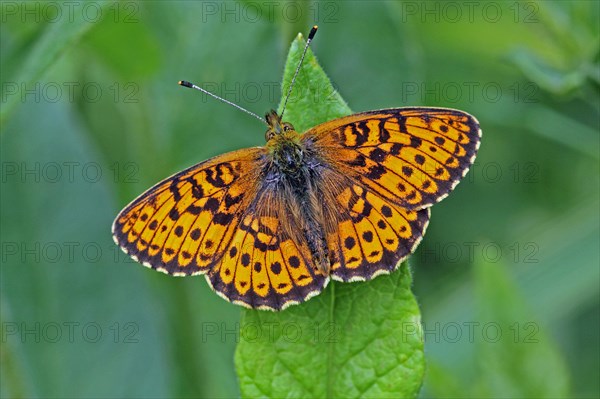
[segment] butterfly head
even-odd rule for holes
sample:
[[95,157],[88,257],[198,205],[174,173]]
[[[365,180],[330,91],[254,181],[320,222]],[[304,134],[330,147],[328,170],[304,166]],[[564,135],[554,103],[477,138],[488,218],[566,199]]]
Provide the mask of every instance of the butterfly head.
[[286,122],[282,122],[281,118],[275,110],[270,110],[265,116],[267,123],[269,127],[265,133],[265,138],[267,142],[276,136],[279,136],[285,133],[294,132],[295,134],[295,129],[290,123]]

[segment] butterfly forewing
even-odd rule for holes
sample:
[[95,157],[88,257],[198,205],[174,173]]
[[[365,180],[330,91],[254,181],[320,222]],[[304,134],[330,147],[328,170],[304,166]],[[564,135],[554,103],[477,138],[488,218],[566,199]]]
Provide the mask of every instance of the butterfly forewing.
[[467,172],[474,161],[480,142],[481,132],[477,120],[466,112],[440,108],[399,108],[365,112],[341,118],[319,125],[305,133],[304,140],[314,144],[323,158],[339,171],[354,177],[369,189],[405,209],[416,210],[428,207],[444,198],[456,185]]
[[216,227],[234,225],[243,203],[248,200],[247,196],[255,187],[255,183],[249,184],[252,175],[256,175],[261,150],[257,149],[246,149],[216,157],[191,167],[160,182],[141,195],[119,213],[113,224],[113,234],[116,242],[131,256],[151,267],[170,274],[195,274],[205,269],[210,260],[203,256],[203,248],[215,243],[215,237],[218,229],[225,237],[225,229]]

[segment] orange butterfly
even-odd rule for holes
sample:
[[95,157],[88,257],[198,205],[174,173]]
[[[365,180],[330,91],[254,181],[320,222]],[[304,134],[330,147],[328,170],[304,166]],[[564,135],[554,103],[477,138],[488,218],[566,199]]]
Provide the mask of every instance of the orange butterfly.
[[[422,239],[429,220],[429,207],[447,196],[473,164],[480,142],[481,132],[477,119],[464,112],[450,109],[417,107],[386,109],[359,113],[329,121],[300,134],[272,109],[267,115],[266,146],[239,150],[215,157],[169,177],[145,192],[120,212],[113,224],[113,235],[116,243],[134,259],[149,267],[176,276],[204,274],[211,287],[226,300],[251,308],[278,310],[303,302],[320,293],[331,278],[344,282],[370,279],[396,269],[402,260],[411,254]],[[184,86],[198,88],[187,82],[179,82]],[[308,45],[316,30],[316,26],[309,36]]]

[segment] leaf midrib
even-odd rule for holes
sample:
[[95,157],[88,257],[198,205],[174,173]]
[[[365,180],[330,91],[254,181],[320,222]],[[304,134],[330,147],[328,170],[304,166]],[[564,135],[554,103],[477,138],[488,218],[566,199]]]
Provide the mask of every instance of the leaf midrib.
[[[334,376],[332,371],[333,369],[333,362],[335,339],[332,339],[328,344],[328,351],[327,374],[327,379],[326,398],[333,398],[333,394],[332,390],[333,384],[333,380]],[[332,280],[330,283],[331,298],[330,302],[329,317],[329,324],[335,328],[334,319],[335,295],[335,282]]]

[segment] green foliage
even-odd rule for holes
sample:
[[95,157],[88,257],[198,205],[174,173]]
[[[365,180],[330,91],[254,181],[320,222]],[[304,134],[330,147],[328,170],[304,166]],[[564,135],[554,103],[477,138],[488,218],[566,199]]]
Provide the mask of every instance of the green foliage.
[[[48,24],[41,29],[33,30],[27,34],[33,36],[26,44],[21,46],[15,45],[11,47],[8,43],[10,39],[3,39],[3,54],[2,75],[1,80],[3,85],[7,83],[21,82],[30,86],[57,61],[61,54],[81,38],[93,25],[87,22],[83,13],[73,13],[73,19],[58,18],[56,23]],[[8,96],[3,104],[0,114],[0,124],[4,124],[14,107],[18,104],[19,96]],[[105,12],[110,3],[99,3],[98,13]],[[50,7],[47,18],[56,18],[56,14],[50,13],[55,10]],[[15,23],[13,27],[16,30],[24,28]],[[13,18],[6,18],[13,23]],[[10,6],[16,6],[15,2]]]
[[[285,111],[284,119],[292,123],[298,132],[304,132],[310,128],[333,119],[351,114],[353,112],[332,85],[325,73],[317,61],[310,47],[307,52],[302,66],[298,74]],[[305,43],[301,34],[291,44],[286,62],[282,82],[282,98],[278,109],[279,113],[282,111],[285,98],[301,57]]]
[[[424,358],[419,309],[411,290],[411,279],[408,266],[405,262],[394,274],[379,277],[368,283],[341,283],[331,282],[324,292],[308,302],[277,313],[245,309],[241,325],[241,339],[236,351],[236,365],[242,397],[325,397],[329,398],[352,397],[415,397],[421,385],[424,373]],[[300,131],[334,118],[350,114],[350,109],[333,88],[324,72],[309,49],[293,90],[295,94],[288,104],[284,117]],[[285,67],[283,92],[286,93],[305,44],[300,35],[292,44]]]
[[534,51],[530,48],[522,47],[515,49],[511,57],[527,77],[534,81],[547,91],[560,95],[571,94],[581,90],[586,90],[586,80],[592,80],[596,86],[600,84],[598,49],[600,45],[600,38],[598,37],[597,20],[600,16],[595,8],[588,3],[581,1],[577,1],[566,5],[572,13],[573,17],[578,17],[580,21],[574,29],[569,24],[565,23],[565,19],[573,18],[562,14],[561,10],[554,2],[539,3],[540,10],[538,18],[542,21],[541,30],[544,36],[550,38],[548,51]]
[[[475,264],[474,273],[474,284],[476,291],[473,299],[476,304],[476,322],[469,325],[456,323],[456,331],[465,326],[465,339],[474,346],[477,369],[469,379],[434,362],[429,366],[428,393],[435,397],[455,396],[477,398],[495,396],[517,398],[544,398],[567,397],[569,393],[569,379],[566,365],[555,344],[545,331],[545,326],[532,314],[519,292],[519,287],[512,281],[506,270],[506,265],[478,259]],[[446,339],[454,340],[458,336],[453,329],[448,329]]]
[[552,341],[545,332],[545,326],[536,320],[519,293],[519,289],[507,274],[505,265],[477,259],[474,266],[474,272],[477,289],[475,300],[478,305],[477,320],[492,320],[501,328],[487,336],[488,342],[480,340],[476,349],[481,351],[480,364],[483,379],[478,397],[496,395],[508,397],[564,397],[568,395],[568,376],[564,362]]

